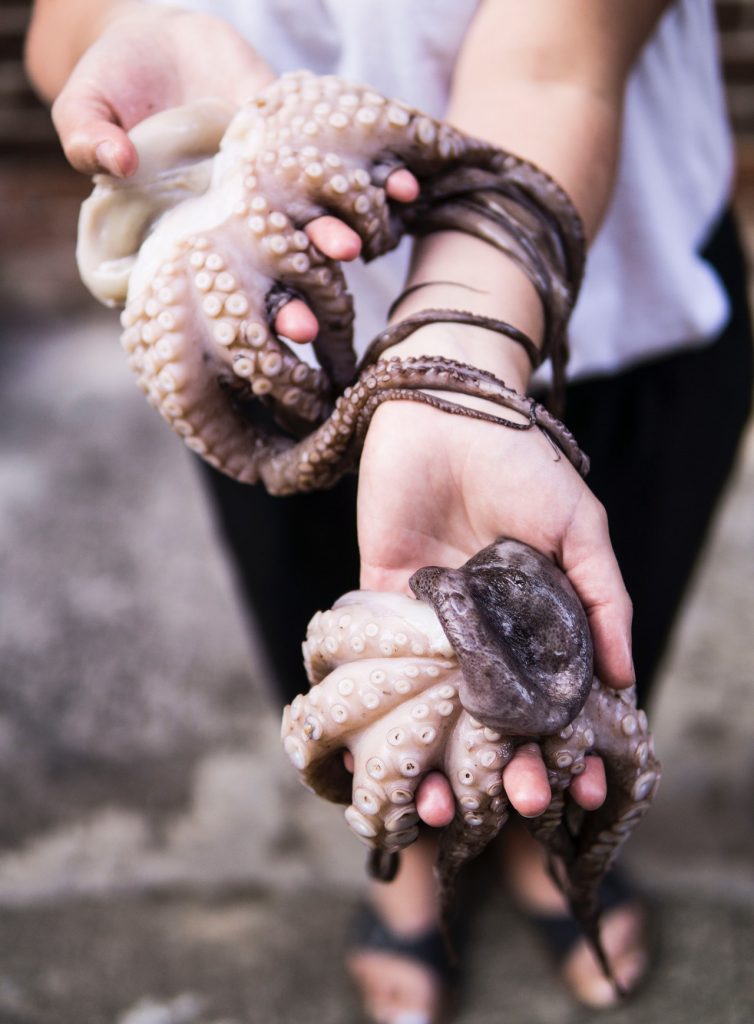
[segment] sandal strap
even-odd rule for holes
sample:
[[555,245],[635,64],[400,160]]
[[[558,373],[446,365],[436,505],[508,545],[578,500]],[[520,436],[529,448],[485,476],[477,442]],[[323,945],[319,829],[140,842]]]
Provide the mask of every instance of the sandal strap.
[[[526,917],[536,929],[555,963],[562,963],[576,944],[584,938],[584,933],[579,923],[571,915],[524,912]],[[600,886],[599,894],[601,915],[619,906],[630,903],[637,899],[637,892],[625,875],[617,871],[613,871],[604,878]]]
[[414,937],[408,938],[400,936],[390,929],[370,904],[362,904],[353,918],[349,936],[349,945],[352,950],[367,950],[383,952],[405,957],[431,969],[447,984],[456,981],[458,970],[441,930],[437,925]]

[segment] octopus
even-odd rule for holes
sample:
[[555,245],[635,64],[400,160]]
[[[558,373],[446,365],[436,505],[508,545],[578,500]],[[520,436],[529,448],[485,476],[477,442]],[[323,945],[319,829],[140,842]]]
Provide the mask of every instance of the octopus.
[[[385,349],[427,323],[444,320],[479,324],[522,345],[535,365],[549,356],[558,384],[567,354],[565,328],[583,272],[584,238],[578,215],[561,187],[535,166],[362,86],[297,71],[284,76],[236,111],[213,99],[162,112],[142,122],[130,132],[140,158],[139,170],[126,181],[100,174],[81,212],[77,255],[82,278],[93,293],[108,305],[124,304],[122,344],[146,397],[191,449],[221,471],[249,484],[261,481],[273,495],[331,486],[356,465],[371,415],[383,400],[412,400],[519,429],[540,428],[583,473],[589,463],[568,431],[544,406],[508,388],[494,376],[454,361],[430,356],[413,359],[380,358]],[[336,215],[359,234],[365,261],[396,246],[403,235],[450,229],[474,234],[508,253],[527,273],[542,299],[546,331],[542,350],[511,324],[459,310],[432,310],[388,328],[372,341],[359,367],[353,350],[353,305],[340,264],[320,253],[302,228],[322,214]],[[320,329],[305,359],[273,328],[277,311],[292,298],[303,298],[316,316]],[[409,168],[421,185],[418,200],[403,204],[388,201],[385,180],[396,168]],[[486,398],[496,411],[473,410],[447,398],[454,392]],[[524,418],[499,415],[499,408],[514,410]]]
[[[363,591],[351,592],[312,619],[303,648],[311,688],[284,709],[282,742],[304,785],[326,799],[348,805],[344,816],[353,834],[370,848],[371,873],[388,880],[395,873],[399,852],[417,838],[420,824],[415,802],[417,787],[430,770],[444,772],[455,798],[455,816],[440,838],[437,871],[442,905],[447,912],[457,872],[499,833],[510,813],[501,774],[520,744],[537,742],[546,765],[553,796],[546,813],[524,823],[565,870],[554,874],[609,978],[615,983],[599,940],[599,887],[624,843],[648,809],[661,777],[645,713],[636,707],[635,689],[613,690],[594,677],[591,637],[584,609],[564,574],[545,556],[516,540],[499,538],[458,569],[424,567],[409,580],[414,596]],[[609,791],[605,802],[597,811],[583,812],[568,796],[568,786],[585,768],[585,758],[593,753],[603,757]],[[353,755],[353,774],[344,767],[343,751]]]

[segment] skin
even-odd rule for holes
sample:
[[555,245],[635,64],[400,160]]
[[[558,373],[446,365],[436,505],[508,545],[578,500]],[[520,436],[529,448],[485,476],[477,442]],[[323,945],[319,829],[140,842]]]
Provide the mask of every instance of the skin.
[[[457,566],[500,534],[515,536],[552,557],[564,569],[586,609],[593,636],[598,674],[616,688],[633,683],[630,643],[631,607],[611,548],[604,510],[565,461],[554,462],[550,446],[536,431],[521,434],[454,417],[414,404],[390,403],[377,410],[368,433],[360,469],[359,528],[363,588],[406,591],[409,575],[425,564]],[[666,5],[660,0],[606,6],[601,0],[529,0],[484,0],[465,39],[456,69],[448,118],[460,128],[534,161],[559,181],[573,199],[592,238],[608,203],[616,163],[624,81],[639,49]],[[125,177],[135,169],[135,154],[124,132],[148,114],[207,94],[238,101],[268,82],[270,73],[253,49],[223,23],[210,16],[102,0],[37,0],[27,45],[27,68],[40,93],[54,103],[53,116],[69,161],[84,173],[102,169]],[[458,235],[446,232],[417,243],[410,282],[451,280],[481,288],[486,294],[463,292],[464,307],[506,319],[536,339],[541,337],[541,309],[529,283],[508,259],[472,238],[463,241],[478,248],[472,265]],[[441,354],[488,369],[519,390],[525,389],[529,372],[517,347],[478,329],[433,325],[396,347],[396,354]],[[505,784],[512,803],[523,814],[534,815],[546,808],[550,793],[541,757],[523,748],[506,769]],[[415,965],[400,964],[404,978],[391,977],[388,997],[370,972],[369,1011],[392,1021],[396,1007],[434,1009],[417,991],[427,980]],[[359,254],[358,238],[343,225],[323,217],[307,226],[308,235],[327,255],[348,260]],[[427,824],[445,825],[452,813],[449,789],[441,775],[427,777],[418,799]],[[316,328],[309,310],[298,301],[282,308],[276,327],[293,340],[308,341]],[[396,310],[398,316],[460,302],[457,289],[427,288],[412,295]],[[600,768],[590,768],[571,788],[575,799],[592,807],[605,796]],[[394,890],[387,888],[375,897],[389,924],[406,933]],[[388,191],[395,200],[414,197],[416,182],[400,170],[390,178]],[[407,927],[414,932],[433,919],[427,902]],[[426,877],[428,858],[417,852],[416,872]]]

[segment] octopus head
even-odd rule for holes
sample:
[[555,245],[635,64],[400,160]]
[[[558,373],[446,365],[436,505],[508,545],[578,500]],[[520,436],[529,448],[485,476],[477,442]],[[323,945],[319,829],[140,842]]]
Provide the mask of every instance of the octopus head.
[[585,702],[592,682],[592,646],[587,619],[579,599],[563,573],[546,557],[517,541],[501,538],[456,570],[427,566],[414,574],[410,582],[414,595],[432,605],[459,660],[463,676],[462,705],[483,724],[512,736],[552,735],[570,723]]

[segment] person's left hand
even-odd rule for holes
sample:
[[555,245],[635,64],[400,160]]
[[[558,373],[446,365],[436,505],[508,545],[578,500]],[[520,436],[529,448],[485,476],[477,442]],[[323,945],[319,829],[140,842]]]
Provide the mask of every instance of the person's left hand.
[[[379,407],[370,425],[360,465],[358,519],[362,571],[360,584],[364,589],[408,592],[409,576],[422,565],[458,566],[502,534],[524,541],[551,557],[566,571],[587,612],[594,638],[596,662],[602,679],[618,687],[633,682],[630,658],[630,604],[611,548],[603,508],[564,456],[558,459],[551,444],[538,429],[519,431],[446,413],[411,401],[394,401]],[[535,743],[522,746],[504,772],[504,785],[513,807],[525,817],[544,812],[551,796],[544,763]],[[438,827],[449,823],[454,813],[454,797],[444,776],[433,772],[420,784],[416,806],[424,822]],[[602,760],[588,757],[587,770],[570,785],[573,798],[586,809],[594,809],[604,801],[606,790]],[[454,333],[462,354],[465,328],[437,324],[416,333],[414,345],[429,352],[452,347]],[[489,335],[489,345],[500,344],[500,339]]]

